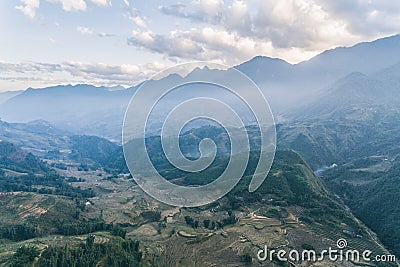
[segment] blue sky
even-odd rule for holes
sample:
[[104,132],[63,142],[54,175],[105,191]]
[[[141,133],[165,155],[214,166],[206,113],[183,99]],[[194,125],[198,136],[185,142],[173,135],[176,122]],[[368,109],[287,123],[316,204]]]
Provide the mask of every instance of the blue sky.
[[71,83],[85,83],[110,86],[116,85],[131,86],[149,77],[156,72],[176,63],[197,60],[208,60],[229,65],[235,65],[259,55],[282,58],[292,63],[303,61],[327,49],[339,46],[348,46],[361,41],[367,41],[390,35],[397,34],[400,28],[400,2],[385,0],[358,0],[354,1],[340,0],[252,0],[245,1],[227,0],[149,1],[107,0],[16,0],[0,2],[0,91],[4,91]]

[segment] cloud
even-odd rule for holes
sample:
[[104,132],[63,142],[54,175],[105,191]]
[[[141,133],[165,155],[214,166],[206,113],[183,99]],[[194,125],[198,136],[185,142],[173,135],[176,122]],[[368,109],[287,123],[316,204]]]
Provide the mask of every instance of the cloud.
[[97,36],[102,37],[111,37],[115,36],[115,34],[109,33],[101,32],[97,34]]
[[77,26],[76,30],[81,34],[84,35],[90,35],[94,34],[93,30],[89,28],[81,26]]
[[138,26],[144,28],[148,27],[147,26],[145,21],[142,17],[138,16],[132,16],[130,19]]
[[111,6],[111,1],[109,0],[90,0],[91,2],[99,6]]
[[57,0],[55,1],[61,3],[63,10],[67,11],[78,10],[82,10],[80,11],[86,10],[87,6],[86,2],[83,0]]
[[0,80],[15,81],[34,81],[35,83],[48,85],[49,83],[56,83],[60,84],[67,83],[86,83],[101,86],[117,86],[115,85],[131,86],[149,78],[154,74],[164,69],[165,65],[157,62],[151,63],[134,65],[130,64],[115,65],[103,63],[87,63],[72,61],[56,64],[36,62],[10,63],[0,61]]
[[189,5],[179,4],[175,4],[167,6],[158,6],[161,13],[178,17],[190,19],[196,21],[206,22],[214,24],[221,20],[222,13],[224,9],[224,2],[221,0],[195,0]]
[[[87,3],[90,2],[98,6],[104,6],[102,7],[111,6],[111,0],[55,0],[46,0],[49,2],[56,3],[60,3],[64,11],[74,11],[72,10],[85,11],[87,8]],[[21,10],[22,13],[27,16],[31,18],[34,18],[36,14],[36,10],[39,8],[40,4],[40,0],[21,0],[22,4],[15,7],[16,9]]]
[[120,85],[131,86],[149,78],[154,74],[164,69],[165,65],[157,62],[133,65],[134,64],[128,64],[116,65],[101,63],[93,63],[71,62],[66,62],[62,64],[62,70],[68,72],[74,77],[82,79],[87,83],[98,85],[108,84],[109,85]]
[[[345,22],[341,20],[332,20],[329,14],[313,1],[309,0],[289,0],[285,1],[261,0],[246,1],[234,0],[228,4],[218,0],[195,0],[190,7],[183,5],[162,6],[158,10],[167,15],[174,16],[190,20],[193,24],[199,21],[210,23],[207,25],[199,25],[195,29],[176,31],[162,35],[152,34],[158,38],[153,38],[157,44],[150,42],[145,42],[140,38],[147,33],[139,34],[135,32],[128,42],[132,45],[140,46],[154,52],[161,53],[159,42],[168,42],[161,47],[169,48],[162,53],[172,56],[176,50],[175,45],[183,40],[187,43],[197,43],[197,49],[202,52],[196,54],[184,53],[179,54],[188,55],[187,59],[213,60],[217,59],[229,64],[235,64],[257,55],[264,55],[283,58],[293,62],[305,59],[316,54],[323,49],[327,49],[339,44],[351,44],[358,38],[347,30]],[[302,54],[303,58],[296,54]]]
[[174,31],[169,34],[169,36],[164,35],[156,34],[150,31],[137,31],[135,30],[132,37],[128,39],[128,44],[140,47],[143,47],[147,49],[158,53],[165,54],[171,57],[176,57],[189,58],[195,55],[199,55],[203,53],[203,50],[200,44],[196,43],[196,41],[191,38],[191,32],[182,32]]
[[377,1],[364,0],[352,1],[338,0],[334,1],[330,0],[321,0],[321,3],[325,10],[332,14],[336,17],[344,20],[348,22],[348,27],[351,32],[358,33],[364,36],[373,36],[375,35],[398,33],[400,25],[400,1],[383,0]]
[[[86,10],[88,1],[82,0],[49,0],[61,3],[63,10],[67,11],[78,10],[82,11]],[[109,0],[89,0],[89,2],[91,2],[99,6],[111,6],[111,1]]]
[[[339,44],[343,45],[350,44],[356,41],[358,36],[353,34],[348,30],[346,21],[334,17],[315,1],[311,0],[301,0],[279,1],[265,0],[260,3],[258,13],[252,17],[252,27],[251,34],[258,38],[265,40],[271,40],[275,48],[289,48],[294,47],[315,50],[330,48]],[[242,35],[247,33],[239,31]]]
[[128,8],[130,5],[130,4],[129,0],[123,0],[123,1]]
[[180,57],[187,59],[213,60],[217,59],[229,64],[236,64],[257,55],[263,55],[283,58],[294,63],[307,59],[323,51],[334,47],[354,44],[361,41],[370,40],[396,33],[400,27],[400,2],[386,0],[378,1],[360,0],[356,1],[338,0],[284,0],[280,1],[272,0],[251,0],[247,1],[237,0],[230,1],[214,0],[193,0],[190,5],[180,4],[159,7],[159,11],[166,15],[188,20],[192,28],[172,31],[165,33],[154,33],[149,29],[145,31],[134,31],[128,42],[131,45],[170,57]]
[[61,65],[59,64],[43,63],[32,62],[18,63],[12,63],[1,61],[0,62],[0,71],[6,73],[15,73],[36,72],[44,72],[51,73],[59,71],[61,71]]
[[34,18],[36,14],[36,9],[38,9],[40,4],[39,0],[21,0],[22,4],[23,5],[16,6],[15,8],[19,10],[25,15],[31,18]]
[[137,26],[143,28],[147,28],[147,21],[148,19],[142,16],[138,9],[133,8],[129,8],[127,17]]
[[147,26],[149,19],[141,14],[141,13],[138,9],[129,7],[129,2],[124,3],[127,5],[125,16],[137,26],[141,28],[147,28]]
[[171,15],[179,17],[188,17],[188,15],[185,10],[186,10],[186,5],[182,4],[172,4],[174,5],[164,6],[159,6],[159,10],[163,13],[167,15]]
[[223,10],[224,6],[224,1],[222,0],[194,0],[193,3],[194,8],[201,13],[205,14],[211,17],[216,17],[220,16]]
[[127,83],[132,84],[139,79],[143,79],[147,78],[152,74],[165,68],[164,64],[156,63],[152,63],[135,65],[127,64],[117,65],[113,65],[102,63],[91,63],[71,62],[67,62],[63,64],[63,70],[67,71],[72,75],[76,77],[81,77],[90,80],[116,81],[118,85]]
[[83,35],[92,35],[96,34],[99,37],[111,37],[115,36],[115,34],[103,32],[95,33],[96,32],[92,29],[87,27],[80,26],[77,26],[76,31]]
[[[312,57],[317,52],[302,52],[297,48],[283,49],[275,48],[270,41],[256,40],[250,37],[238,35],[223,29],[216,29],[212,27],[207,27],[198,29],[191,29],[187,31],[174,31],[168,36],[157,34],[150,31],[134,31],[132,37],[128,39],[128,44],[140,47],[166,56],[172,61],[176,63],[184,59],[207,61],[209,60],[230,65],[240,63],[257,55],[284,55],[289,58],[299,61],[305,56]],[[302,56],[300,59],[298,55]]]

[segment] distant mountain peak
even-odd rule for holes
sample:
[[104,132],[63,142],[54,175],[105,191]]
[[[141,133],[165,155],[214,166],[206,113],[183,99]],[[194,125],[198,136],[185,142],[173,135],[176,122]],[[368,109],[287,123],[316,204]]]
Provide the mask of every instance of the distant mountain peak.
[[240,66],[251,64],[279,64],[288,65],[292,65],[292,64],[282,59],[278,58],[274,58],[266,56],[255,56],[255,57],[236,66],[240,68]]
[[368,76],[363,73],[358,71],[353,71],[355,72],[352,72],[346,76],[344,76],[346,77],[340,80],[349,79],[353,79],[368,78]]
[[[326,50],[307,61],[300,62],[296,65],[314,65],[319,63],[317,62],[326,63],[330,61],[339,63],[346,60],[350,62],[354,57],[354,61],[362,61],[371,63],[360,65],[360,69],[364,69],[368,70],[371,67],[371,69],[380,69],[379,65],[392,65],[399,60],[398,52],[400,48],[400,34],[390,36],[381,38],[371,41],[358,43],[351,46],[342,46]],[[341,64],[339,67],[346,69],[346,65]],[[373,63],[378,66],[369,66]]]

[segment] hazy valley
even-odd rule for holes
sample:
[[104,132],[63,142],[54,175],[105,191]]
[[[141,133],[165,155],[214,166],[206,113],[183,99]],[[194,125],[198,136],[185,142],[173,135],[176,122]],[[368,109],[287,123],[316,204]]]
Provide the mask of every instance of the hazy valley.
[[[336,246],[337,239],[346,238],[349,248],[361,250],[369,249],[376,255],[400,254],[400,208],[399,204],[400,128],[400,35],[348,48],[338,48],[324,52],[308,61],[294,65],[278,59],[257,57],[236,67],[256,82],[268,99],[276,120],[278,149],[272,169],[263,185],[253,194],[246,189],[259,152],[259,134],[253,125],[247,125],[252,150],[250,163],[242,180],[228,195],[212,204],[197,208],[175,208],[159,203],[142,192],[129,174],[121,145],[121,133],[125,110],[137,86],[129,88],[110,88],[85,85],[66,85],[40,89],[28,89],[20,93],[0,93],[0,222],[0,266],[45,266],[49,263],[71,261],[88,266],[259,266],[266,264],[256,259],[257,251],[267,245],[272,248],[321,250]],[[198,144],[204,137],[211,137],[218,145],[217,160],[206,171],[194,176],[174,169],[163,156],[159,136],[150,136],[145,140],[151,148],[152,159],[165,177],[176,184],[195,185],[208,183],[225,168],[230,147],[226,133],[222,128],[202,125],[182,132],[180,143],[183,153],[190,158],[199,157]],[[398,263],[354,262],[338,262],[336,266],[398,266]],[[275,258],[268,266],[292,266]],[[185,77],[172,75],[163,79],[181,79]],[[324,261],[317,266],[332,266],[330,262]],[[217,70],[204,69],[195,71],[212,73]],[[307,267],[312,263],[296,263]]]

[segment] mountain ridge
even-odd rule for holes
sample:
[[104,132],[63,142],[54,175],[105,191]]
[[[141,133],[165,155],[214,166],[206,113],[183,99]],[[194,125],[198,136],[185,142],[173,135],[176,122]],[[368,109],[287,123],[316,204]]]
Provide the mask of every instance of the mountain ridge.
[[[309,60],[296,64],[291,64],[281,59],[259,56],[234,67],[254,80],[269,101],[272,110],[276,117],[284,119],[285,115],[311,99],[315,99],[336,81],[355,71],[370,75],[400,62],[400,34],[368,42],[360,43],[350,47],[342,47],[325,51]],[[39,119],[48,121],[64,129],[69,129],[77,134],[99,135],[116,140],[120,140],[122,126],[125,110],[134,92],[141,84],[126,89],[114,90],[104,87],[97,87],[90,85],[81,84],[79,85],[64,85],[35,89],[29,89],[9,99],[0,105],[0,117],[7,121],[14,122],[26,122]],[[213,70],[207,69],[197,69],[187,75],[196,75],[202,72],[206,75],[212,75]],[[168,79],[185,79],[181,76],[172,74],[164,78],[168,85]]]

